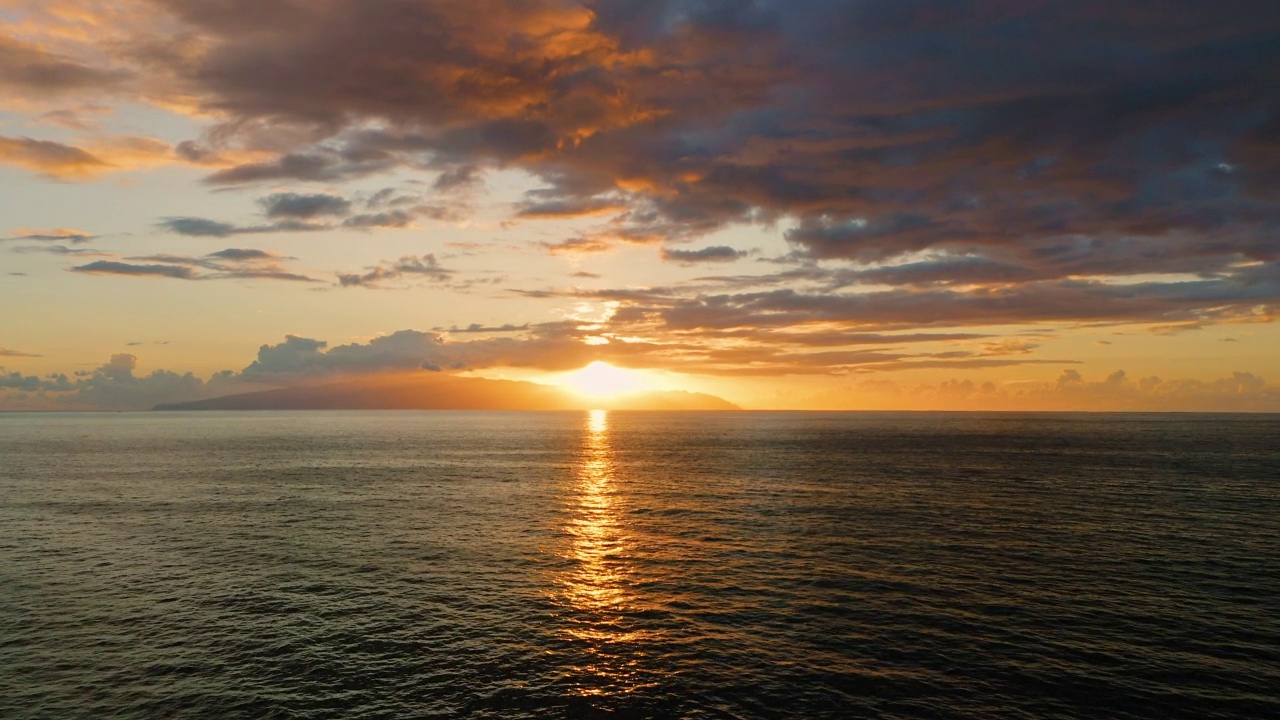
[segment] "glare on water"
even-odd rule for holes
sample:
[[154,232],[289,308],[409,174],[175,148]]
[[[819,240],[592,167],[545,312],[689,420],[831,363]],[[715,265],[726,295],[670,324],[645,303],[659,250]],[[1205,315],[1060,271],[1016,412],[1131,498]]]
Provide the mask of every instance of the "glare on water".
[[586,645],[594,662],[579,669],[584,675],[581,693],[588,694],[633,690],[639,686],[637,657],[641,652],[647,632],[629,627],[625,616],[638,602],[630,588],[634,572],[628,557],[631,550],[616,503],[615,462],[607,410],[591,410],[586,415],[579,458],[575,468],[572,511],[565,530],[571,541],[569,552],[572,568],[561,577],[564,604],[573,622],[568,623],[566,632],[572,641]]

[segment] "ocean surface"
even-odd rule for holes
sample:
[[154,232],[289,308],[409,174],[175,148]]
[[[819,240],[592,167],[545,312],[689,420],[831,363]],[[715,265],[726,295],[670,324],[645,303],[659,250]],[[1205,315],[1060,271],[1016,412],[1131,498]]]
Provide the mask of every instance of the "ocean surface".
[[1280,416],[722,413],[210,412],[184,413],[0,415],[0,718],[772,718],[1280,718]]

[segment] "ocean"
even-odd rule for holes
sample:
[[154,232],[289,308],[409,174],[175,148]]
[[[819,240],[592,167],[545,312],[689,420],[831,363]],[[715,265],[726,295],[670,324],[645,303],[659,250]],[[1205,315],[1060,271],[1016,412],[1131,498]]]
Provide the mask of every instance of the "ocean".
[[0,414],[0,718],[1280,718],[1280,415],[499,412],[384,412]]

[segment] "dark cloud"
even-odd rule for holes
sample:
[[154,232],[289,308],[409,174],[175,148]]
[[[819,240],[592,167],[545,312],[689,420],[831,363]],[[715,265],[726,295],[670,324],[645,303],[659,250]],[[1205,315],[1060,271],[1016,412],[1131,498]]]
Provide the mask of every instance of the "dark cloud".
[[134,264],[115,261],[96,261],[91,263],[71,268],[73,272],[92,274],[100,274],[134,276],[151,276],[190,280],[197,279],[195,272],[189,267],[179,265],[157,264]]
[[192,217],[172,217],[163,219],[158,225],[171,232],[182,235],[198,237],[226,237],[238,233],[238,228],[234,225],[202,218]]
[[74,59],[49,52],[36,46],[0,36],[0,88],[7,88],[30,96],[45,97],[108,88],[120,84],[131,76],[127,71],[85,64]]
[[334,182],[355,179],[390,170],[401,164],[400,160],[386,153],[380,153],[375,157],[360,158],[358,153],[328,153],[319,151],[306,154],[286,154],[273,161],[239,165],[212,173],[204,180],[211,185],[238,185],[258,182],[290,180],[318,182]]
[[323,194],[274,193],[258,201],[265,207],[267,218],[291,218],[307,220],[323,216],[344,216],[351,210],[351,202],[339,196]]
[[181,235],[193,237],[213,237],[222,238],[236,235],[293,232],[314,232],[330,229],[331,226],[292,219],[281,220],[267,225],[239,226],[233,224],[196,217],[171,217],[162,219],[158,226],[170,232]]
[[434,281],[444,281],[450,279],[455,272],[440,265],[433,253],[420,256],[405,256],[394,262],[386,262],[371,268],[366,273],[337,273],[340,287],[359,287],[374,288],[383,287],[384,282],[410,277],[422,277]]
[[100,252],[89,248],[73,248],[61,245],[41,245],[39,246],[17,246],[12,249],[13,252],[22,254],[41,253],[68,256],[90,257],[97,256],[108,256],[109,254]]
[[[1275,260],[1280,180],[1280,105],[1273,92],[1280,63],[1280,6],[1258,0],[1174,0],[1146,10],[1098,0],[1040,0],[1028,4],[978,0],[885,0],[727,3],[678,0],[573,4],[550,0],[339,0],[271,5],[162,0],[208,47],[190,65],[170,67],[227,122],[212,138],[277,153],[277,158],[218,171],[209,182],[303,181],[336,182],[402,167],[438,172],[435,190],[464,187],[489,168],[521,168],[546,183],[516,213],[527,218],[610,214],[600,232],[549,246],[558,252],[597,250],[612,243],[691,240],[736,223],[781,223],[798,260],[855,263],[868,273],[849,282],[898,285],[1030,282],[1080,273],[1139,274],[1142,257],[1158,257],[1165,268],[1229,274],[1244,260]],[[1057,245],[1082,247],[1079,257],[1034,254]],[[371,214],[355,226],[405,220]]]
[[557,199],[527,202],[520,207],[517,213],[518,217],[533,219],[557,219],[601,215],[616,214],[625,210],[627,206],[616,199],[582,198],[573,198],[569,199]]
[[1034,282],[1012,287],[966,289],[894,290],[848,294],[806,294],[790,289],[676,300],[656,310],[671,328],[785,327],[819,323],[838,323],[855,326],[877,324],[901,327],[978,324],[1012,324],[1104,320],[1114,322],[1152,322],[1196,318],[1223,320],[1244,317],[1269,318],[1274,309],[1258,314],[1259,306],[1280,293],[1279,278],[1250,284],[1227,279],[1174,282],[1151,282],[1119,285],[1084,281]]
[[60,229],[40,232],[31,232],[24,234],[2,238],[0,238],[0,242],[10,241],[68,242],[72,244],[80,244],[95,240],[98,236],[74,230],[67,230]]
[[439,175],[433,185],[436,190],[443,191],[453,191],[468,188],[480,184],[482,177],[481,171],[475,165],[462,165],[447,170]]
[[196,217],[171,217],[162,219],[157,226],[175,234],[194,237],[227,237],[238,235],[301,232],[315,232],[344,228],[402,228],[410,226],[417,218],[424,217],[437,220],[450,220],[459,218],[454,210],[445,206],[422,204],[406,208],[392,208],[342,217],[351,210],[352,203],[344,198],[331,195],[302,195],[285,193],[271,195],[260,200],[272,222],[259,225],[240,225]]
[[748,251],[741,251],[728,246],[710,246],[696,250],[684,250],[663,248],[660,253],[663,260],[685,264],[692,264],[714,262],[731,262],[747,255]]
[[127,261],[98,261],[69,269],[75,272],[94,274],[110,274],[128,276],[154,276],[185,280],[218,280],[257,279],[312,283],[322,282],[314,278],[288,270],[283,263],[293,259],[263,250],[250,248],[230,248],[200,257],[164,254],[123,258]]
[[364,228],[401,228],[409,226],[414,221],[414,215],[410,212],[399,210],[391,210],[382,212],[357,215],[344,220],[343,225],[347,227]]
[[255,261],[291,259],[264,250],[251,248],[228,248],[223,250],[210,253],[205,257],[235,261]]

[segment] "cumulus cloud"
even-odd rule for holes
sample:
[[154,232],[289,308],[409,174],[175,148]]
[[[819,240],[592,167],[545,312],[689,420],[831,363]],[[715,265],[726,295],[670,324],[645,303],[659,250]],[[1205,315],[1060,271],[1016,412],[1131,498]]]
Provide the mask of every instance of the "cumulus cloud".
[[43,377],[12,372],[6,375],[0,368],[0,392],[0,403],[0,407],[19,409],[57,408],[95,410],[127,410],[148,409],[156,404],[181,399],[198,399],[254,389],[228,372],[217,373],[205,380],[192,374],[158,370],[145,375],[137,375],[138,358],[130,353],[112,355],[109,361],[92,370],[69,377],[64,374],[53,374]]
[[375,338],[366,344],[354,343],[332,347],[325,341],[290,335],[281,344],[261,346],[256,359],[242,371],[241,378],[255,381],[278,380],[292,380],[330,375],[362,374],[391,371],[407,371],[419,369],[436,353],[440,339],[438,335],[405,329],[387,336]]

